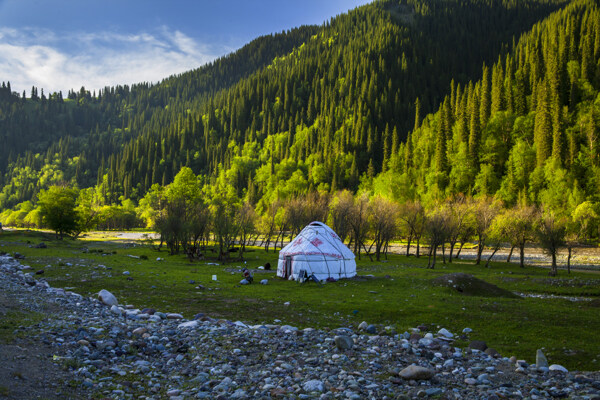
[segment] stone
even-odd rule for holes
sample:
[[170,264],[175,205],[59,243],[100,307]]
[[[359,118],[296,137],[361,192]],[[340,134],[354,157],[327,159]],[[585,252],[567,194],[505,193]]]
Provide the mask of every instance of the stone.
[[151,308],[143,308],[141,312],[143,314],[153,315],[156,311],[155,309]]
[[468,334],[472,332],[472,329],[467,327],[468,328],[464,328],[462,332],[462,333],[467,334]]
[[130,275],[130,272],[129,271],[125,271],[121,274],[126,275]]
[[251,283],[246,279],[242,279],[239,283],[242,285],[247,285]]
[[182,322],[181,324],[177,325],[177,329],[190,329],[198,327],[198,320],[193,320],[195,321]]
[[118,305],[118,302],[115,296],[110,292],[107,290],[103,289],[99,292],[98,297],[98,299],[104,304],[110,306],[114,306]]
[[476,379],[472,378],[465,378],[464,381],[467,385],[475,385],[479,382]]
[[364,331],[367,329],[368,325],[366,321],[364,321],[360,323],[358,327],[359,330]]
[[324,385],[322,381],[314,379],[306,382],[302,385],[303,390],[306,392],[323,392],[324,390]]
[[116,305],[112,305],[110,309],[111,312],[116,315],[122,315],[122,312],[120,308]]
[[548,367],[550,371],[556,371],[566,373],[564,374],[568,373],[568,370],[564,367],[560,365],[556,364],[553,364]]
[[183,319],[183,316],[181,314],[175,313],[167,313],[166,315],[166,319]]
[[472,349],[481,351],[485,351],[487,348],[488,347],[485,341],[478,340],[474,340],[469,343],[469,348]]
[[339,350],[348,350],[352,348],[354,344],[354,343],[351,337],[344,335],[334,336],[334,341],[336,345]]
[[493,348],[488,348],[490,347],[486,348],[484,352],[491,357],[498,357],[501,355]]
[[377,329],[375,325],[371,324],[372,325],[368,325],[368,327],[364,330],[368,333],[371,334],[375,334],[377,333]]
[[443,328],[438,331],[438,335],[440,335],[449,339],[451,339],[455,336],[445,328]]
[[435,373],[433,370],[423,367],[412,364],[399,372],[399,376],[406,380],[416,380],[414,381],[423,380],[429,380],[434,377]]
[[42,242],[38,244],[33,247],[40,249],[44,249],[47,248],[47,245],[43,242]]
[[537,368],[549,368],[548,360],[541,349],[537,349],[536,356],[536,363],[535,363]]
[[133,335],[137,336],[141,336],[145,333],[147,332],[147,328],[143,327],[141,327],[134,329],[132,332]]
[[265,285],[269,284],[268,283],[268,280],[266,279],[264,279],[260,281],[260,284]]

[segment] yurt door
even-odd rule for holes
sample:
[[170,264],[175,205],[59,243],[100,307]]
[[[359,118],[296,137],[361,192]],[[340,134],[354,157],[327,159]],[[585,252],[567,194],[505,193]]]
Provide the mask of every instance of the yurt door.
[[285,279],[289,278],[291,276],[292,272],[292,257],[290,256],[285,256],[285,260],[284,275]]

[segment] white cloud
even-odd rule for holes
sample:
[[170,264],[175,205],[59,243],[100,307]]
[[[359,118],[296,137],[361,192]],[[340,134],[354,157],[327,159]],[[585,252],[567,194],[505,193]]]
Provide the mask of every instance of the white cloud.
[[44,89],[46,93],[62,90],[64,95],[70,89],[78,90],[82,85],[91,90],[122,84],[130,84],[142,82],[157,82],[169,76],[196,68],[232,50],[226,46],[208,45],[200,43],[179,31],[162,27],[155,32],[141,32],[134,34],[126,34],[111,32],[81,33],[58,33],[42,29],[26,28],[22,29],[0,28],[0,81],[10,81],[12,89],[16,91],[29,91],[32,85]]

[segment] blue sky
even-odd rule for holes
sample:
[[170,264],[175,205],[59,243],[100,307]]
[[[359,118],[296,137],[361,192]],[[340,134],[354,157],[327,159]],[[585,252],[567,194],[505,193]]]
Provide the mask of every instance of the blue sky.
[[46,93],[60,90],[79,89],[82,85],[91,90],[118,84],[128,84],[146,81],[156,82],[170,75],[180,73],[200,66],[220,56],[235,50],[256,37],[306,24],[320,24],[331,17],[370,1],[367,0],[278,0],[253,1],[221,0],[161,0],[0,0],[0,81],[10,81],[13,90],[29,92],[32,85],[45,89]]

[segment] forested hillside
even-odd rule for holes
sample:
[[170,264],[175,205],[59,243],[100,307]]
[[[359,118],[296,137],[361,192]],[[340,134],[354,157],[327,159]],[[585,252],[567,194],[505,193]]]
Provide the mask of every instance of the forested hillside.
[[[7,84],[0,92],[2,101],[10,105],[1,122],[8,125],[23,117],[20,129],[29,129],[37,122],[41,138],[48,126],[59,126],[59,140],[36,141],[9,159],[0,196],[0,222],[25,226],[51,226],[51,218],[64,208],[71,209],[69,227],[55,226],[57,232],[75,234],[89,228],[128,228],[142,224],[157,229],[173,253],[186,250],[193,258],[201,243],[216,242],[220,260],[233,243],[250,243],[252,235],[263,235],[267,248],[312,220],[327,220],[343,239],[349,239],[357,252],[386,253],[389,241],[401,235],[411,243],[426,237],[435,266],[436,249],[450,243],[450,251],[477,237],[479,262],[485,244],[497,250],[505,241],[520,249],[522,266],[525,244],[535,239],[551,254],[556,274],[556,254],[562,245],[570,249],[600,236],[600,150],[597,143],[600,132],[600,9],[594,0],[576,0],[569,3],[526,1],[389,1],[363,6],[320,27],[307,27],[254,41],[241,51],[200,69],[154,85],[108,88],[96,96],[83,91],[45,98],[32,88],[33,99],[11,94]],[[28,120],[33,114],[41,118],[51,112],[54,116],[42,121]],[[85,125],[95,124],[87,134]]]
[[224,170],[239,196],[252,195],[252,202],[267,201],[313,190],[357,189],[363,173],[370,177],[386,169],[416,121],[439,106],[451,87],[463,88],[480,77],[482,62],[491,65],[510,51],[519,36],[564,3],[560,1],[534,1],[450,0],[440,1],[380,1],[339,16],[320,27],[303,27],[281,34],[259,38],[237,52],[190,73],[172,77],[156,85],[145,84],[107,88],[96,94],[82,90],[71,92],[63,99],[61,94],[46,95],[34,87],[28,96],[11,94],[8,86],[1,91],[0,141],[7,144],[0,151],[3,190],[0,196],[0,207],[5,208],[36,197],[40,189],[63,182],[82,187],[98,185],[106,203],[116,202],[121,196],[138,201],[155,182],[167,186],[182,166],[188,166],[197,174],[213,176]]

